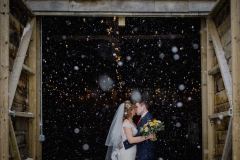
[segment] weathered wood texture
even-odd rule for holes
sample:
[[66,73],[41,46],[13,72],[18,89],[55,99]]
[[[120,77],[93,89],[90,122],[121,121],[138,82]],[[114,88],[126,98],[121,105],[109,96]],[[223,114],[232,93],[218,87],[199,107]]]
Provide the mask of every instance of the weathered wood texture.
[[207,70],[207,33],[206,24],[206,20],[207,19],[203,18],[201,20],[201,65],[201,83],[202,109],[202,149],[203,160],[207,160],[207,154],[205,154],[205,152],[208,148],[207,140],[208,138],[208,128],[207,130],[208,122],[208,114],[207,91],[207,75],[208,77]]
[[215,133],[216,139],[217,140],[215,140],[217,144],[224,144],[226,138],[227,132],[225,131],[216,131]]
[[[214,21],[216,25],[216,27],[219,27],[223,22],[230,14],[230,1],[228,0],[224,3],[224,2],[223,3],[223,5],[219,12],[213,17],[214,19]],[[221,1],[225,1],[223,0],[222,0]]]
[[0,3],[0,38],[0,65],[1,63],[0,70],[0,96],[1,94],[0,103],[0,159],[3,160],[8,160],[9,158],[9,136],[8,138],[9,131],[9,127],[8,104],[9,106],[8,99],[8,95],[9,91],[8,87],[9,83],[9,1],[7,0],[1,0]]
[[215,4],[211,10],[208,15],[208,18],[212,18],[216,17],[216,16],[221,10],[229,0],[218,0]]
[[228,100],[230,104],[231,107],[232,105],[232,78],[229,71],[229,66],[228,68],[227,62],[225,58],[224,51],[221,43],[220,40],[219,36],[217,32],[217,29],[213,21],[211,19],[209,25],[210,29],[210,31],[212,38],[212,40],[215,52],[216,53],[219,65],[223,80],[225,88],[227,95]]
[[23,36],[20,44],[18,50],[17,56],[14,61],[13,68],[13,73],[12,71],[10,76],[9,95],[9,109],[11,108],[13,101],[14,96],[16,92],[17,85],[19,80],[22,68],[25,58],[28,47],[30,40],[32,32],[32,29],[34,25],[33,21],[31,21],[29,25],[26,29],[26,32]]
[[[39,138],[41,133],[42,134],[43,134],[41,130],[43,126],[42,126],[41,111],[41,75],[41,40],[40,38],[36,38],[36,124],[40,126],[36,127],[36,137]],[[38,160],[42,160],[42,142],[40,142],[37,138],[36,147],[36,155],[35,159]],[[41,35],[41,23],[40,19],[37,19],[36,24],[36,37],[40,37]]]
[[228,98],[226,92],[226,90],[222,90],[222,91],[215,94],[214,97],[214,104],[217,105],[222,104],[228,102]]
[[25,1],[35,13],[37,15],[78,15],[87,16],[85,15],[109,16],[122,16],[120,15],[129,16],[165,16],[169,15],[174,16],[179,16],[183,15],[186,16],[191,15],[198,16],[207,15],[207,14],[215,4],[215,1],[201,1],[203,0],[195,1],[177,1],[179,0],[172,1],[164,0],[160,1],[156,0],[134,0],[136,1],[128,0],[113,0],[115,1],[110,0],[94,1],[88,0],[66,1],[49,1],[31,0]]
[[[22,159],[25,159],[29,157],[28,155],[29,153],[28,154],[29,149],[28,142],[29,144],[28,140],[29,134],[29,127],[28,122],[30,120],[24,117],[19,117],[17,116],[12,118],[13,120],[13,124],[16,140],[17,145],[18,143],[18,148],[19,152],[21,155]],[[24,134],[19,134],[19,133],[23,133]]]
[[240,61],[240,1],[238,0],[231,0],[231,26],[232,38],[231,36],[232,44],[232,66],[233,86],[233,117],[232,122],[233,120],[232,127],[232,139],[233,147],[232,145],[233,150],[232,159],[236,160],[240,159],[240,109]]
[[[10,39],[9,48],[9,60],[10,66],[9,70],[13,73],[17,73],[17,76],[12,74],[10,78],[16,80],[13,86],[10,83],[10,90],[15,89],[15,93],[11,92],[12,93],[10,102],[13,104],[11,105],[8,104],[10,109],[15,110],[15,116],[17,117],[12,117],[14,127],[12,127],[11,140],[10,150],[13,155],[13,159],[21,159],[14,154],[18,152],[23,160],[29,157],[29,119],[31,122],[31,118],[35,118],[34,114],[29,112],[29,103],[30,105],[29,96],[29,75],[36,74],[28,67],[29,63],[29,59],[28,44],[31,38],[31,27],[28,31],[28,26],[29,20],[33,18],[34,14],[29,10],[24,1],[20,0],[10,0],[9,29],[10,27],[9,35]],[[33,25],[30,21],[30,26],[33,26]],[[26,30],[24,34],[24,29]]]
[[[228,109],[232,106],[232,90],[231,67],[232,63],[231,52],[231,47],[229,46],[231,43],[231,27],[230,22],[231,18],[230,13],[230,1],[226,0],[219,0],[209,14],[209,18],[213,19],[213,21],[210,21],[210,30],[213,44],[216,55],[214,58],[214,64],[216,67],[211,70],[211,73],[214,73],[214,103],[215,107],[214,108],[214,112],[218,115],[214,121],[215,125],[215,159],[220,159],[227,160],[228,155],[231,154],[231,138],[231,125],[231,117],[224,117],[223,114],[227,113]],[[217,73],[218,69],[218,65],[221,71]]]
[[10,29],[15,31],[19,36],[23,34],[24,27],[12,14],[8,15],[10,16],[9,22],[10,26]]
[[215,120],[216,126],[215,130],[218,131],[227,131],[228,129],[228,128],[230,117],[226,117],[222,119],[219,119]]
[[[38,139],[36,129],[40,125],[36,123],[36,118],[35,118],[30,121],[29,122],[29,157],[36,159],[36,146]],[[37,94],[36,85],[36,75],[30,75],[29,78],[29,112],[30,112],[36,115],[37,106],[37,102],[36,98]],[[32,28],[32,39],[33,39],[29,45],[29,51],[28,49],[29,55],[29,66],[35,73],[36,71],[36,45],[37,39],[36,35],[37,33],[36,29],[36,25]],[[36,24],[36,19],[35,17],[34,20],[34,24]]]
[[[220,71],[214,75],[215,82],[214,80],[215,83],[214,86],[214,93],[220,92],[221,91],[225,89],[225,88],[222,77],[221,72]],[[217,66],[219,66],[218,64]],[[220,70],[220,68],[218,69]]]
[[[9,144],[10,150],[10,154],[13,160],[21,160],[20,152],[19,152],[17,139],[16,138],[13,126],[11,118],[9,120],[9,142],[10,140]],[[7,148],[8,150],[8,147]]]
[[218,28],[217,26],[217,30],[219,37],[221,37],[230,29],[231,25],[231,23],[230,18],[231,18],[229,14],[228,16],[219,26]]
[[215,106],[215,113],[224,112],[225,111],[229,111],[227,110],[231,107],[230,106],[228,102],[224,103],[223,103]]
[[[224,47],[225,55],[226,59],[229,59],[232,55],[232,44],[231,43],[232,42],[228,43],[228,45]],[[229,68],[231,72],[232,68],[232,67]]]
[[222,160],[231,160],[232,158],[232,138],[233,140],[232,135],[232,123],[233,125],[232,121],[233,119],[234,118],[230,117],[228,125],[228,128],[226,137],[223,150],[222,155]]
[[22,72],[19,79],[17,86],[16,92],[14,98],[12,108],[12,110],[21,111],[19,112],[27,111],[29,103],[28,94],[28,76],[27,74]]
[[222,47],[226,47],[231,41],[231,28],[229,28],[221,38],[220,36],[220,42],[221,40]]
[[[214,114],[214,77],[215,76],[209,75],[207,77],[207,96],[208,116]],[[215,139],[214,137],[215,123],[211,123],[209,120],[208,122],[207,129],[208,127],[207,134],[208,134],[207,138],[208,150],[207,148],[208,154],[208,158],[206,159],[214,159],[215,157]],[[207,30],[207,66],[207,70],[209,70],[213,68],[214,66],[214,52],[212,44],[209,40],[211,37],[209,25],[209,20],[208,18],[206,22]]]

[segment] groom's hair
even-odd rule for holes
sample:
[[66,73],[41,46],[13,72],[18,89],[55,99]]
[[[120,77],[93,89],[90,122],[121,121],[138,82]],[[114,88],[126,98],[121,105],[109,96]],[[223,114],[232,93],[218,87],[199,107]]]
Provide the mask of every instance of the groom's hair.
[[142,100],[143,101],[137,102],[141,105],[145,105],[145,106],[148,111],[149,106],[146,101]]

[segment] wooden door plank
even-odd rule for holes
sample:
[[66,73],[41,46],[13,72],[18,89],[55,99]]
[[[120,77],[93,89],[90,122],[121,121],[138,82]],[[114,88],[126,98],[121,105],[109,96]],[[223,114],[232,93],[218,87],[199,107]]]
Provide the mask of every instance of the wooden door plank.
[[9,83],[9,0],[1,0],[0,3],[0,55],[0,65],[1,63],[0,70],[0,121],[0,159],[3,160],[8,160],[9,158],[9,140],[8,136],[9,128],[8,121],[9,117],[8,112],[8,95],[9,91],[8,87]]
[[231,26],[230,19],[231,19],[230,16],[230,14],[217,29],[219,36],[220,37],[222,37],[226,32],[227,31],[228,31]]
[[30,40],[32,33],[32,29],[34,25],[34,21],[32,19],[31,21],[27,27],[26,26],[25,31],[23,34],[22,40],[21,40],[18,51],[17,56],[15,59],[13,67],[13,70],[10,76],[9,93],[9,108],[10,110],[13,102],[13,100],[16,90],[17,86],[19,80],[23,65],[26,54]]
[[202,74],[201,78],[202,104],[202,149],[202,154],[203,160],[207,160],[207,154],[203,151],[208,149],[207,143],[208,135],[208,130],[207,128],[208,124],[208,119],[207,114],[208,116],[207,101],[207,37],[206,24],[206,20],[207,19],[203,18],[201,20],[201,74]]
[[238,0],[231,0],[231,22],[232,42],[232,66],[233,86],[233,114],[232,135],[232,146],[233,150],[232,159],[235,160],[239,160],[240,158],[240,129],[239,131],[240,125],[240,91],[240,63],[240,1]]
[[[208,157],[207,159],[211,160],[215,158],[215,138],[214,136],[215,124],[210,121],[208,121],[208,128],[207,132],[208,136],[207,142],[208,146],[207,150],[205,150],[205,153],[208,152]],[[210,75],[208,75],[207,78],[207,97],[208,115],[210,115],[214,114],[214,76]],[[208,45],[207,52],[207,70],[209,70],[214,67],[214,51],[212,45],[212,43],[208,41],[212,38],[211,37],[209,26],[210,19],[207,19],[207,47]]]
[[[36,128],[40,126],[36,124],[36,118],[35,118],[31,121],[29,121],[29,156],[33,158],[34,159],[36,159],[36,143],[38,139],[37,137]],[[36,96],[37,92],[36,87],[36,75],[30,75],[29,78],[29,112],[32,112],[35,116],[36,114]],[[36,25],[32,28],[32,35],[33,41],[30,43],[29,48],[29,67],[32,68],[32,69],[35,74],[36,70],[36,31]],[[35,17],[34,20],[34,24],[36,24],[36,19]]]
[[224,35],[220,38],[221,44],[223,48],[227,46],[231,41],[231,28],[229,28]]
[[[43,126],[42,125],[43,121],[42,123],[41,102],[41,76],[40,74],[36,74],[36,119],[36,124],[37,124],[40,126],[36,128],[36,138],[40,137],[40,134],[43,134],[42,130]],[[36,40],[36,73],[41,73],[41,40],[42,39],[38,38]],[[37,138],[36,146],[36,160],[42,160],[42,142],[38,139]],[[36,37],[41,37],[41,20],[39,17],[36,22]]]

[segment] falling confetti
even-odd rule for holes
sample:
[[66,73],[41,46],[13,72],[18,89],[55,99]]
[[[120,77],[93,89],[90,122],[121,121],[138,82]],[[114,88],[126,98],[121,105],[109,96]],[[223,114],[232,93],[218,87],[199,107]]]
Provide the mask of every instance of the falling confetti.
[[173,48],[172,46],[172,51],[173,53],[177,53],[178,51],[178,49],[175,45]]
[[178,90],[184,90],[185,88],[186,87],[182,84],[181,85],[180,84],[178,88],[180,89]]
[[137,90],[133,90],[131,93],[131,97],[132,101],[137,102],[141,100],[141,95],[139,91]]
[[176,60],[179,60],[180,56],[177,54],[176,54],[172,57]]
[[82,146],[83,150],[88,150],[89,149],[89,145],[87,144],[85,144]]
[[80,129],[79,131],[79,128],[75,128],[74,131],[76,134],[79,133]]
[[111,91],[111,90],[113,87],[113,80],[107,75],[103,75],[99,77],[99,84],[100,88],[104,91]]

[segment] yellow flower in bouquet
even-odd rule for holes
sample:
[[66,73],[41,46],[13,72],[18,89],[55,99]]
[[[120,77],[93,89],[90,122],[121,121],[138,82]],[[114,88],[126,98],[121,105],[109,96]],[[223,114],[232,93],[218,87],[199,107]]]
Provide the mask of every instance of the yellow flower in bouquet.
[[[146,137],[151,134],[155,134],[159,131],[164,130],[164,123],[158,120],[154,119],[153,121],[149,120],[148,121],[147,123],[143,125],[144,126],[140,128],[140,133],[144,136]],[[157,138],[153,138],[155,139],[150,139],[153,141],[157,140]]]

